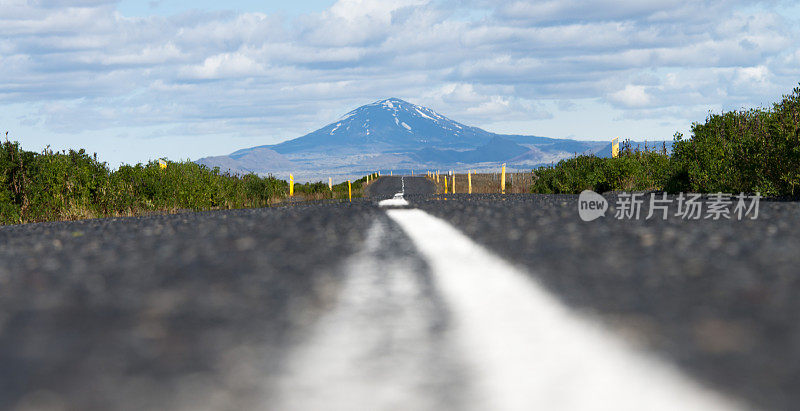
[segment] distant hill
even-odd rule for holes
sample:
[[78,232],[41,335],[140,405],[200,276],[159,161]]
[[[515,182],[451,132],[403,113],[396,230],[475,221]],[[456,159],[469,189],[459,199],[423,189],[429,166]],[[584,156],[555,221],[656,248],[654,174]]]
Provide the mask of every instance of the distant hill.
[[366,105],[351,111],[336,121],[306,135],[277,144],[260,146],[239,150],[228,155],[201,158],[197,163],[237,172],[271,173],[280,176],[291,172],[298,176],[307,176],[312,179],[322,175],[356,175],[363,171],[379,169],[412,170],[439,169],[493,168],[504,162],[510,167],[528,168],[557,161],[578,154],[595,154],[599,156],[610,156],[610,143],[606,141],[584,141],[522,135],[502,135],[458,123],[428,108],[412,104],[397,98],[391,98]]
[[226,156],[222,156],[206,157],[196,161],[196,163],[205,165],[211,168],[219,166],[222,171],[227,170],[236,173],[247,173],[252,172],[257,173],[267,165],[271,168],[276,169],[284,169],[289,170],[293,168],[294,164],[283,156],[275,151],[266,147],[262,146],[245,150],[241,150]]

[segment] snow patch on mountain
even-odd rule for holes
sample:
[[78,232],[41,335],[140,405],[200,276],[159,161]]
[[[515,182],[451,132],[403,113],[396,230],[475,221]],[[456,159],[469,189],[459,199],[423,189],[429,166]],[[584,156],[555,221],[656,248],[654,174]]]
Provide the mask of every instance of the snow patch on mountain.
[[420,109],[415,107],[416,112],[418,113],[425,118],[435,121],[436,121],[435,119],[427,115],[420,110]]

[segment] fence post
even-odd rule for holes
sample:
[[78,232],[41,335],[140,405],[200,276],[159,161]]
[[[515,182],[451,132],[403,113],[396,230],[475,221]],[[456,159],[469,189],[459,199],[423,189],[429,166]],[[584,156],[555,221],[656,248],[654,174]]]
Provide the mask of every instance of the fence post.
[[503,163],[502,165],[501,178],[501,193],[504,194],[505,194],[505,189],[506,187],[505,183],[506,167],[506,163]]

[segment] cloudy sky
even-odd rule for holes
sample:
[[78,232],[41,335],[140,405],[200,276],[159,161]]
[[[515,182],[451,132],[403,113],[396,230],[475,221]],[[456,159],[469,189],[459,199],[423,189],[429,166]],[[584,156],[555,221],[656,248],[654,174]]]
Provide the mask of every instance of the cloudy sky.
[[667,139],[714,111],[768,105],[800,83],[800,7],[789,1],[715,0],[561,0],[557,1],[431,0],[343,0],[335,1],[173,0],[0,0],[0,128],[28,149],[85,147],[113,165],[163,157],[182,159],[229,153],[240,148],[279,142],[320,128],[357,106],[393,96],[430,107],[458,121],[492,131],[585,139],[607,139],[618,136],[640,139]]

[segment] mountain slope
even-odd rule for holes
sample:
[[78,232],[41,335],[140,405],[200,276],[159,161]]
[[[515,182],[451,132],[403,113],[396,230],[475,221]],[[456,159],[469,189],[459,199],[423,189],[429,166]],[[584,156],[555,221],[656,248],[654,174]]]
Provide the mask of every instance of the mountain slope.
[[271,170],[277,171],[292,170],[297,166],[282,155],[264,146],[238,151],[227,156],[221,156],[205,157],[194,162],[207,166],[210,168],[219,167],[221,171],[228,171],[234,173],[259,173],[266,165]]
[[486,143],[493,135],[481,129],[464,125],[449,119],[428,108],[411,104],[396,98],[390,98],[360,107],[346,114],[336,122],[306,135],[271,147],[279,153],[284,154],[302,151],[323,151],[346,148],[370,149],[376,151],[408,149],[418,149],[433,146],[440,148],[468,149]]
[[[291,154],[303,152],[349,153],[356,152],[368,152],[377,153],[387,151],[412,150],[430,147],[460,149],[468,149],[485,143],[491,139],[493,134],[479,128],[467,126],[449,119],[428,108],[412,104],[396,98],[391,98],[359,107],[344,115],[337,121],[306,135],[275,145],[258,146],[254,148],[269,148],[281,154]],[[231,156],[238,155],[250,149],[235,151]]]
[[608,141],[582,141],[523,135],[501,135],[454,121],[430,109],[395,98],[389,98],[356,108],[336,121],[303,136],[277,144],[260,146],[239,150],[227,156],[207,157],[196,162],[225,169],[262,173],[306,175],[310,176],[355,174],[376,168],[402,170],[441,168],[491,168],[502,162],[514,166],[526,168],[549,163],[578,154],[611,155]]
[[455,164],[459,163],[470,164],[490,162],[502,162],[521,155],[531,150],[510,140],[502,137],[498,135],[494,135],[488,142],[481,146],[471,150],[461,151],[448,149],[444,150],[431,148],[422,149],[412,153],[412,158],[422,163],[430,162],[444,164]]

